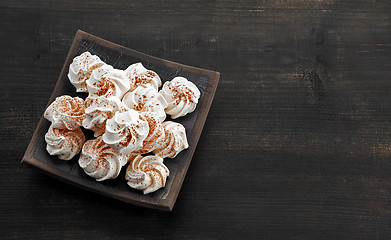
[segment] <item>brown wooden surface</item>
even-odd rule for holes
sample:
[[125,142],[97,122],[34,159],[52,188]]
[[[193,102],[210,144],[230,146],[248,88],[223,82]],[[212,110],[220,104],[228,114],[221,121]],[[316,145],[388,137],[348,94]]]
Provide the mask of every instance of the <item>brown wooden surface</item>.
[[[5,239],[153,239],[223,239],[227,238],[274,239],[391,239],[391,233],[391,4],[387,1],[316,1],[298,0],[276,1],[209,1],[203,4],[193,1],[16,1],[2,0],[0,4],[1,53],[0,68],[2,75],[0,89],[1,162],[0,235]],[[204,128],[179,196],[172,212],[161,212],[134,206],[94,194],[54,179],[20,162],[54,87],[77,28],[108,40],[150,55],[193,66],[221,72],[219,84]]]

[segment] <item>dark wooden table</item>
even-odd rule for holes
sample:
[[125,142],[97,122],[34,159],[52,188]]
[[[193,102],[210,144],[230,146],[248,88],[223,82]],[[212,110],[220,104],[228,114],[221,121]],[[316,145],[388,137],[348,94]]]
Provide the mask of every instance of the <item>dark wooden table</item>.
[[[269,1],[209,1],[203,4],[192,1],[20,1],[2,0],[0,4],[0,73],[0,127],[1,135],[0,188],[0,233],[2,239],[153,239],[157,238],[176,239],[391,239],[391,5],[389,1],[311,1],[307,0]],[[141,52],[188,65],[214,70],[222,74],[209,115],[179,196],[172,212],[164,212],[133,206],[88,192],[54,179],[20,162],[53,89],[77,28]]]

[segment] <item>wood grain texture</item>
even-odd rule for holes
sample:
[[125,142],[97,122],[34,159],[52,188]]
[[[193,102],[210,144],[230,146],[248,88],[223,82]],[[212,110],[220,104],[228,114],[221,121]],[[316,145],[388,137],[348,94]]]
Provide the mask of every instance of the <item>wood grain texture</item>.
[[[212,239],[239,238],[292,239],[391,239],[391,126],[391,7],[388,1],[315,1],[299,0],[277,1],[210,1],[204,4],[193,1],[66,1],[5,1],[0,2],[1,35],[0,68],[2,74],[0,90],[1,162],[0,234],[6,239],[119,239],[123,238]],[[219,71],[221,75],[218,88],[190,167],[173,211],[167,213],[136,207],[86,192],[53,179],[19,163],[54,87],[75,32],[79,28],[108,40],[150,55],[189,65]]]

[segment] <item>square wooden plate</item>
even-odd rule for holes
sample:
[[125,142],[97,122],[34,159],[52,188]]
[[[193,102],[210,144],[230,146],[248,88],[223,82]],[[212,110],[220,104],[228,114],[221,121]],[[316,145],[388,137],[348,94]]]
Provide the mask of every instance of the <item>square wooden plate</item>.
[[[173,120],[185,126],[189,144],[189,148],[183,151],[174,159],[165,159],[164,162],[170,171],[166,186],[153,193],[145,195],[141,191],[130,188],[124,179],[125,165],[120,174],[116,179],[98,182],[86,175],[78,164],[78,155],[70,161],[63,161],[54,156],[49,155],[46,150],[45,134],[51,123],[42,117],[41,118],[23,158],[22,162],[30,164],[42,170],[46,173],[61,180],[94,192],[129,203],[150,208],[170,211],[173,207],[185,177],[208,114],[216,89],[220,75],[220,73],[188,66],[147,55],[110,42],[82,31],[78,29],[56,85],[49,101],[48,106],[57,97],[65,94],[84,98],[88,95],[84,93],[76,93],[75,88],[69,81],[67,76],[68,70],[73,58],[86,51],[98,56],[105,62],[119,69],[125,69],[133,63],[140,62],[148,69],[155,71],[160,77],[163,83],[177,76],[183,76],[197,85],[201,94],[196,110],[184,117]],[[92,131],[84,131],[87,139],[92,138]],[[166,120],[171,120],[168,115]]]

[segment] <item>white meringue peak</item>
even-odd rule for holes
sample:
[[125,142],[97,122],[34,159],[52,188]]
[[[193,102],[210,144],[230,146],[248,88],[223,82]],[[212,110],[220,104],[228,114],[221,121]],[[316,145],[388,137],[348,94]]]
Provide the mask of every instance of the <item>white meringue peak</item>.
[[121,169],[126,163],[126,161],[119,152],[107,145],[102,139],[102,136],[92,140],[88,140],[84,145],[78,162],[80,166],[88,176],[96,179],[96,181],[103,181],[108,179],[112,179],[116,178],[119,174]]
[[141,63],[137,63],[130,65],[125,71],[126,76],[129,78],[131,87],[130,86],[130,91],[132,91],[138,87],[139,86],[150,86],[156,89],[157,91],[161,84],[161,80],[157,73],[151,70],[146,69]]
[[150,155],[144,157],[139,155],[130,162],[127,168],[125,178],[128,182],[127,183],[130,187],[135,189],[142,190],[144,194],[147,194],[155,191],[165,186],[167,177],[169,176],[169,169],[165,166],[161,157]]
[[188,148],[189,147],[186,134],[186,130],[182,124],[170,121],[167,121],[162,124],[165,130],[165,136],[164,140],[160,142],[160,146],[153,150],[153,153],[157,156],[164,158],[169,157],[167,158],[172,158],[176,157],[178,153],[179,153],[183,150]]
[[64,96],[57,97],[54,102],[53,101],[45,111],[44,117],[51,122],[55,128],[66,128],[70,130],[75,130],[81,126],[84,119],[86,118],[85,113],[85,104],[84,100],[78,97],[73,97],[66,95],[62,95]]
[[85,102],[86,108],[85,112],[86,118],[83,122],[83,127],[90,130],[94,131],[94,136],[96,137],[100,136],[105,132],[106,126],[106,121],[114,116],[117,111],[127,111],[128,108],[122,103],[120,99],[113,97],[107,98],[102,96],[100,97],[88,97]]
[[150,86],[139,86],[133,91],[125,94],[122,100],[125,105],[130,108],[142,112],[155,112],[158,116],[161,121],[164,121],[166,117],[165,109],[168,105],[164,97],[154,88]]
[[200,96],[200,92],[196,85],[190,81],[183,77],[176,77],[170,81],[165,82],[162,88],[159,92],[167,101],[168,105],[165,111],[173,119],[184,116],[194,111],[198,102]]
[[87,51],[74,58],[72,63],[70,64],[69,69],[68,75],[67,75],[72,85],[76,86],[76,92],[88,92],[86,82],[90,77],[91,74],[93,70],[101,67],[106,64],[98,57],[99,56],[93,55]]
[[70,160],[76,155],[80,152],[85,141],[85,137],[80,127],[74,130],[54,128],[52,123],[48,131],[45,135],[45,141],[47,144],[46,149],[50,155],[57,155],[59,159],[66,160]]
[[123,95],[130,89],[130,80],[126,76],[124,70],[115,69],[109,65],[105,65],[100,68],[96,69],[92,72],[91,77],[86,81],[87,87],[89,93],[89,97],[98,97],[102,96],[107,97],[111,97],[113,96],[122,99]]
[[106,130],[102,137],[102,138],[107,144],[115,149],[124,155],[129,154],[134,151],[141,149],[144,141],[148,135],[149,131],[149,127],[148,123],[140,118],[140,114],[136,111],[132,109],[122,112],[116,112],[112,118],[107,120],[106,125]]

